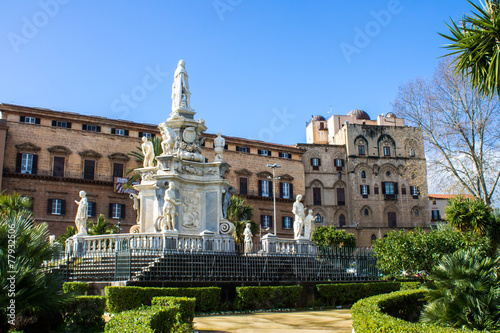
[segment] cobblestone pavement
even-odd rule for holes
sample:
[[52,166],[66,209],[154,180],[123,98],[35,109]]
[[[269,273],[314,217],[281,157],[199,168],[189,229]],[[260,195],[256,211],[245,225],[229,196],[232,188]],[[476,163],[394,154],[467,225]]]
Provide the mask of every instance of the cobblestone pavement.
[[195,317],[194,321],[195,325],[195,329],[201,333],[216,332],[281,332],[300,331],[301,333],[308,332],[334,332],[351,333],[352,329],[351,320],[351,314],[349,309],[336,309],[332,310],[293,312],[263,312],[241,315],[208,316],[202,317]]

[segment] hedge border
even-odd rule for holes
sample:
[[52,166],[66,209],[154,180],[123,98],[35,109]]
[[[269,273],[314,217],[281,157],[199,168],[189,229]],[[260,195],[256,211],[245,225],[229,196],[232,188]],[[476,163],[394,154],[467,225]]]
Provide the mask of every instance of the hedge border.
[[68,332],[86,332],[94,330],[98,330],[102,331],[105,325],[105,322],[103,317],[105,310],[106,301],[104,296],[76,296],[68,301],[64,306],[61,313],[64,323],[62,324]]
[[145,306],[143,307],[134,309],[115,314],[111,320],[106,324],[104,332],[107,333],[134,333],[139,332],[143,333],[166,332],[175,332],[175,328],[180,325],[179,320],[180,307],[176,306],[165,307],[153,306]]
[[373,282],[369,283],[343,283],[321,284],[317,284],[316,287],[319,297],[319,303],[330,306],[343,305],[349,305],[354,303],[361,299],[372,296],[391,292],[400,290],[401,286],[400,282]]
[[245,310],[271,309],[282,308],[292,308],[297,307],[298,303],[300,300],[302,290],[302,286],[266,286],[262,287],[254,286],[249,286],[247,287],[236,287],[236,294],[235,304],[238,309]]
[[75,295],[85,295],[89,288],[89,284],[85,282],[65,282],[62,287],[64,293],[71,293]]

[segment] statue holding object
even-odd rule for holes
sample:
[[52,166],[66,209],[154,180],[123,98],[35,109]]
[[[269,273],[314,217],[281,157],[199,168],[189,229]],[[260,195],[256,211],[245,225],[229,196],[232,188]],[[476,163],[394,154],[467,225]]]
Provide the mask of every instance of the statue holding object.
[[176,113],[175,112],[180,109],[190,109],[190,96],[191,94],[189,90],[188,76],[187,72],[185,68],[185,64],[184,60],[180,60],[177,66],[174,76],[174,81],[172,87],[172,112]]
[[293,205],[292,213],[295,214],[294,225],[293,224],[294,232],[294,239],[299,239],[301,236],[304,225],[305,215],[305,208],[301,202],[302,198],[301,194],[297,195],[295,203]]
[[88,207],[88,201],[86,197],[86,192],[82,190],[82,191],[78,192],[81,199],[80,201],[75,200],[75,202],[78,206],[77,213],[75,219],[75,223],[77,231],[77,235],[83,235],[81,236],[87,235],[87,231]]

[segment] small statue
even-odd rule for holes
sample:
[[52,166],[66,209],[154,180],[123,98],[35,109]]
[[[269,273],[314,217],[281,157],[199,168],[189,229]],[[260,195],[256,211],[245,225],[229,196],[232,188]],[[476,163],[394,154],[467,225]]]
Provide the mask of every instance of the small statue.
[[243,234],[244,236],[244,253],[247,254],[252,252],[253,245],[253,241],[252,239],[253,235],[251,231],[251,224],[249,223],[247,223]]
[[144,156],[143,165],[144,168],[150,167],[154,167],[154,162],[153,164],[154,156],[154,150],[152,142],[148,140],[144,135],[142,138],[143,143],[141,147],[142,147],[142,151]]
[[169,188],[165,192],[164,199],[163,212],[163,216],[161,224],[161,231],[163,232],[169,230],[175,230],[175,216],[177,216],[176,210],[175,206],[179,206],[181,203],[181,201],[175,198],[175,183],[170,181]]
[[187,72],[185,68],[185,64],[184,60],[180,60],[177,66],[174,76],[174,81],[172,87],[172,112],[176,112],[180,108],[190,109],[190,96],[191,94],[189,90],[188,76]]
[[171,128],[167,127],[165,123],[161,123],[159,127],[160,127],[160,131],[162,136],[162,142],[161,144],[163,152],[162,155],[171,155],[173,152],[174,147],[177,139],[177,135],[176,134]]
[[214,140],[214,145],[215,161],[222,161],[223,159],[223,155],[225,144],[225,140],[221,135],[221,133],[218,133],[216,138]]
[[140,203],[140,199],[139,195],[135,194],[136,193],[131,193],[129,196],[129,198],[133,200],[133,208],[136,212],[137,214],[136,221],[139,225],[140,221],[140,209],[139,211]]
[[227,212],[228,208],[230,205],[231,201],[231,197],[236,191],[235,187],[233,186],[229,186],[224,190],[222,191],[223,195],[223,202],[222,207],[223,217],[227,219]]
[[77,235],[87,235],[87,230],[88,206],[88,202],[86,196],[86,192],[82,190],[82,191],[79,192],[79,196],[82,197],[80,201],[75,200],[75,202],[78,206],[77,213],[75,219],[75,223],[77,231]]
[[309,210],[307,215],[304,220],[304,237],[309,240],[311,241],[312,239],[312,234],[314,230],[315,226],[315,216],[313,216],[313,211],[311,210]]
[[294,226],[294,239],[299,239],[301,236],[304,222],[305,218],[305,208],[301,202],[302,198],[301,194],[297,195],[295,203],[294,202],[292,211],[295,215],[294,223],[293,228]]

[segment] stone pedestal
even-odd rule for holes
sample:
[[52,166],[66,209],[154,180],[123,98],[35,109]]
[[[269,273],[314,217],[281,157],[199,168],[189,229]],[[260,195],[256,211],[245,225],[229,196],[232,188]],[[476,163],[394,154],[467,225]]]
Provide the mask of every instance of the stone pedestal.
[[277,251],[276,246],[278,241],[277,237],[273,234],[267,233],[269,234],[264,235],[261,240],[262,246],[262,251],[266,253],[276,253]]

